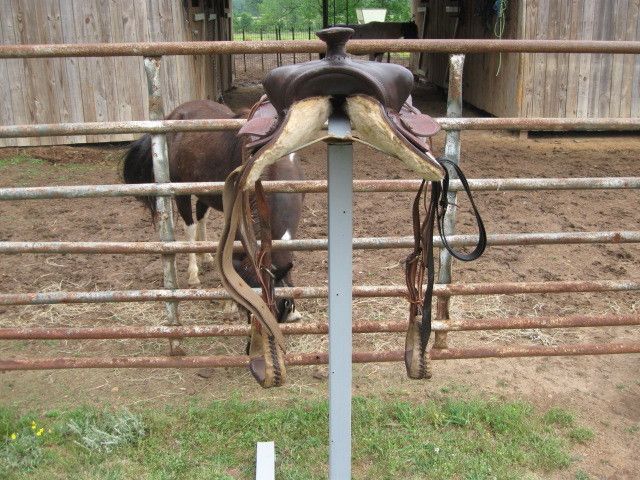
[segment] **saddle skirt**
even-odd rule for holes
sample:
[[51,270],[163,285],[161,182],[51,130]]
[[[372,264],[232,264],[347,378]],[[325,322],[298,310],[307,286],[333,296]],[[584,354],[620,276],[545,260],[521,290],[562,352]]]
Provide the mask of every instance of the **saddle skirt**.
[[[346,43],[353,33],[353,29],[336,27],[318,31],[317,36],[327,44],[327,53],[324,59],[274,69],[266,77],[263,83],[266,94],[252,109],[247,122],[238,133],[246,138],[244,164],[227,177],[223,198],[225,223],[217,255],[217,260],[222,282],[232,298],[250,312],[252,329],[250,352],[250,370],[262,387],[278,386],[285,382],[284,340],[276,320],[273,297],[273,287],[263,258],[270,258],[270,239],[263,239],[258,250],[246,206],[250,194],[256,194],[258,203],[265,209],[259,180],[265,168],[291,153],[317,142],[333,139],[326,126],[331,114],[345,115],[352,126],[350,136],[338,139],[363,143],[398,160],[424,180],[437,184],[448,181],[448,174],[442,163],[431,152],[429,138],[439,131],[440,127],[435,121],[412,106],[410,94],[413,84],[413,74],[399,65],[356,60],[346,57]],[[419,261],[424,250],[422,236],[416,234],[416,247],[406,273],[413,276],[408,296],[411,302],[410,323],[406,346],[406,360],[408,375],[413,378],[430,377],[426,364],[426,344],[430,330],[430,293],[428,317],[415,306],[422,300],[421,285],[416,285],[416,279],[422,282],[421,269],[427,263]],[[255,293],[233,269],[231,258],[236,233],[240,237],[262,281],[262,296]],[[414,225],[414,231],[426,228]],[[429,274],[433,277],[432,262]]]

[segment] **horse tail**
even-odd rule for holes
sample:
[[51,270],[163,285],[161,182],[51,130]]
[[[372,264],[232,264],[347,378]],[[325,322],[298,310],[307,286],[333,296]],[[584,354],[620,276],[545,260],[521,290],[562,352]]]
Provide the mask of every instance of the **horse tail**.
[[[122,175],[124,182],[128,184],[151,183],[155,181],[153,170],[153,164],[151,146],[151,135],[147,134],[139,139],[131,143],[123,159]],[[154,219],[156,214],[156,204],[154,196],[139,196],[135,197],[144,204],[150,211]]]

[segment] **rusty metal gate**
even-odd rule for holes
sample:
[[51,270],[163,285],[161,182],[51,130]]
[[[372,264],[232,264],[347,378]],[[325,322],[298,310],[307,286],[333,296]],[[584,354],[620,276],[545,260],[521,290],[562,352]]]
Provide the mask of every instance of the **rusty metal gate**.
[[[318,53],[323,48],[319,41],[283,41],[275,42],[205,42],[138,44],[0,45],[0,58],[31,58],[113,56],[143,56],[148,81],[150,121],[14,126],[0,126],[0,138],[53,135],[151,132],[156,184],[61,186],[0,189],[0,201],[40,199],[157,195],[159,242],[0,242],[0,254],[42,253],[89,254],[162,254],[164,269],[164,288],[154,290],[72,291],[21,293],[0,293],[0,305],[39,305],[43,304],[160,301],[166,304],[167,326],[62,328],[0,328],[0,339],[103,339],[168,338],[174,350],[184,337],[239,336],[249,334],[247,325],[181,326],[178,321],[178,302],[229,298],[222,289],[179,289],[174,261],[176,253],[215,251],[217,242],[181,242],[174,239],[172,195],[222,192],[222,183],[169,183],[165,132],[175,131],[236,130],[245,120],[164,120],[159,78],[162,55],[270,53]],[[565,345],[456,348],[448,345],[447,333],[452,331],[640,325],[640,315],[626,315],[467,319],[449,319],[448,308],[450,296],[539,293],[640,291],[640,280],[519,282],[451,284],[451,257],[442,249],[440,274],[435,289],[439,313],[433,324],[436,338],[430,355],[433,360],[469,358],[640,353],[640,342],[588,343]],[[451,54],[447,117],[437,119],[446,132],[445,155],[454,162],[460,162],[460,130],[640,131],[640,118],[553,119],[549,118],[462,118],[462,75],[465,53],[495,52],[640,54],[640,42],[521,40],[389,40],[385,41],[350,41],[349,52],[363,54],[377,51],[439,53]],[[0,370],[21,370],[79,368],[178,367],[238,367],[248,364],[248,356],[99,357],[75,357],[0,359]],[[597,189],[640,189],[640,177],[614,178],[533,178],[477,179],[468,181],[474,191]],[[488,245],[529,245],[615,243],[640,243],[640,231],[497,234],[489,235]],[[409,180],[355,180],[355,192],[415,192],[420,182]],[[411,237],[354,238],[354,249],[410,248],[414,243]],[[326,193],[325,181],[265,182],[266,191]],[[405,297],[404,286],[355,286],[352,293],[357,297]],[[303,251],[327,249],[327,239],[275,240],[273,248]],[[407,322],[354,322],[353,333],[406,331]],[[353,353],[353,362],[394,362],[403,359],[404,350],[380,352],[361,351]],[[326,286],[280,288],[278,293],[299,298],[327,297]],[[283,324],[285,334],[327,334],[326,323]],[[305,365],[327,363],[327,352],[287,354],[289,365]],[[445,229],[453,246],[474,245],[475,236],[454,235],[455,208],[446,219]],[[450,193],[452,205],[460,184],[454,180]]]

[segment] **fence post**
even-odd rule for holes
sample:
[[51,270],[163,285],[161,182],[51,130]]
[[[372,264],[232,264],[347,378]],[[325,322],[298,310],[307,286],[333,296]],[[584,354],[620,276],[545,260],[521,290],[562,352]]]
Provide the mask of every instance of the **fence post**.
[[[264,66],[264,55],[265,54],[261,53],[261,68],[263,73],[265,69]],[[263,31],[261,26],[259,33],[260,35],[260,41],[263,41]]]
[[[295,40],[295,30],[293,26],[291,27],[292,39],[293,40]],[[294,51],[293,56],[293,63],[296,64],[296,55]]]
[[[462,116],[462,79],[465,54],[452,54],[449,58],[449,79],[447,105],[447,117],[453,117],[457,118]],[[460,162],[460,130],[448,130],[446,135],[445,150],[445,157],[456,164]],[[448,197],[449,207],[444,220],[444,235],[450,235],[455,232],[456,206],[456,199],[457,195],[455,191],[448,191]],[[451,283],[452,255],[444,248],[440,249],[440,266],[438,278],[438,283],[445,284]],[[449,295],[437,298],[437,310],[436,319],[446,321],[450,319],[449,309],[450,299]],[[435,335],[433,348],[447,349],[447,332],[436,332]],[[450,172],[452,179],[457,178],[456,172]]]
[[[309,25],[308,28],[308,40],[311,40],[311,25]],[[309,53],[309,61],[313,60],[312,59],[312,55],[313,54]]]
[[[243,57],[244,73],[248,72],[247,71],[246,54],[243,53]],[[245,41],[246,41],[245,34],[245,30],[243,26],[242,31],[242,40]]]
[[[148,89],[149,120],[163,120],[164,116],[162,96],[160,82],[160,68],[162,57],[144,57],[144,67],[147,79]],[[152,147],[153,169],[156,183],[166,183],[170,182],[168,154],[166,138],[165,134],[152,135]],[[171,196],[157,196],[156,201],[158,230],[160,238],[163,242],[171,242],[175,241],[173,205]],[[166,289],[178,289],[175,254],[162,254],[164,285]],[[174,301],[165,302],[167,321],[168,325],[180,325],[178,310],[178,302]],[[184,355],[185,353],[180,346],[180,338],[170,338],[170,355]]]
[[[280,30],[278,26],[275,27],[275,32],[276,40],[281,40],[281,34]],[[280,52],[279,54],[278,52],[276,55],[276,63],[278,67],[281,66],[281,61],[282,61]]]

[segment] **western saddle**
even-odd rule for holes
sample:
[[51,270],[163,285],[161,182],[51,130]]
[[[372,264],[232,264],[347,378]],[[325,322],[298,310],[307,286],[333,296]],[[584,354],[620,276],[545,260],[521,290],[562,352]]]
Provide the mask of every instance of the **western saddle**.
[[[405,363],[409,377],[418,379],[431,377],[427,346],[431,331],[431,302],[434,280],[433,239],[435,219],[444,244],[454,257],[464,261],[472,260],[481,256],[486,244],[486,234],[466,181],[458,166],[444,158],[437,159],[431,152],[429,139],[441,129],[430,116],[423,114],[411,105],[412,73],[403,66],[351,59],[346,55],[346,43],[354,31],[348,28],[334,27],[316,33],[328,45],[325,59],[276,68],[267,75],[263,83],[266,94],[252,109],[248,121],[238,134],[246,136],[243,165],[229,175],[225,183],[223,198],[225,223],[216,258],[223,284],[232,298],[249,312],[251,321],[250,371],[262,387],[281,386],[285,380],[285,341],[276,319],[273,279],[270,274],[271,240],[268,225],[269,213],[260,181],[262,170],[282,157],[311,144],[332,138],[324,127],[331,113],[342,113],[350,119],[352,133],[345,140],[361,142],[399,160],[423,179],[412,206],[414,249],[407,258],[405,266],[410,312],[405,347]],[[479,240],[474,250],[467,254],[452,250],[443,235],[449,177],[447,166],[455,170],[469,196],[479,229]],[[234,270],[232,262],[233,243],[238,235],[261,280],[262,295],[252,290]],[[261,243],[259,247],[254,233],[250,195],[255,196],[259,218]],[[420,209],[426,181],[430,182],[430,197],[425,218],[421,220]]]

